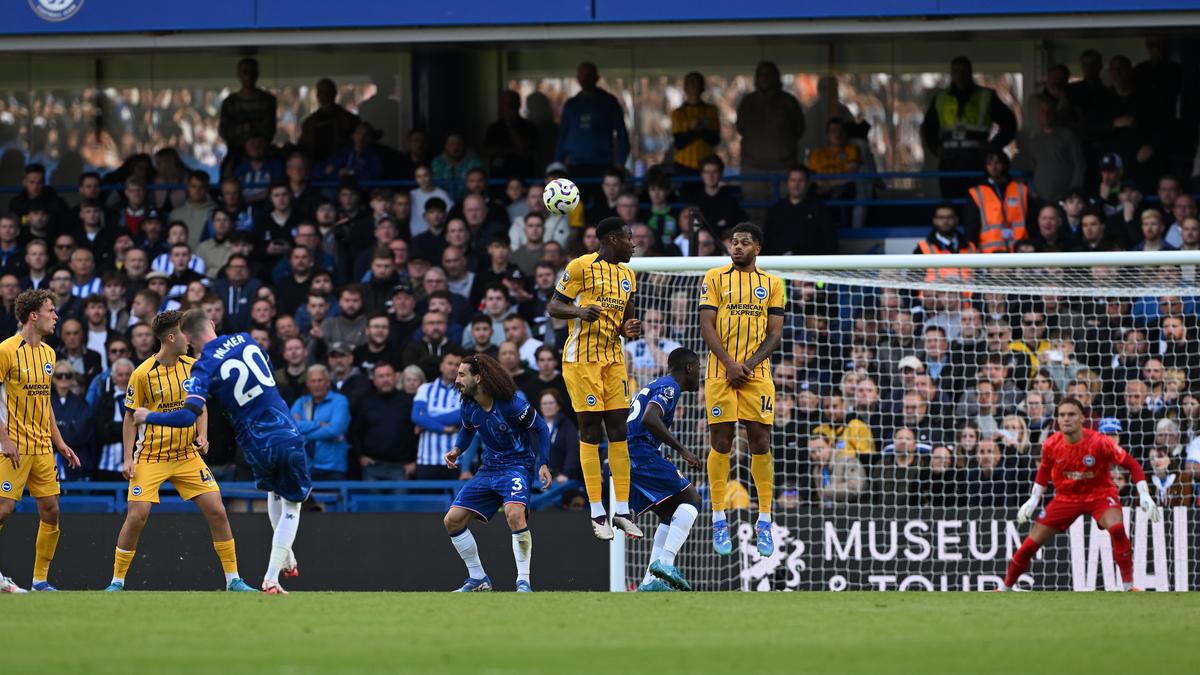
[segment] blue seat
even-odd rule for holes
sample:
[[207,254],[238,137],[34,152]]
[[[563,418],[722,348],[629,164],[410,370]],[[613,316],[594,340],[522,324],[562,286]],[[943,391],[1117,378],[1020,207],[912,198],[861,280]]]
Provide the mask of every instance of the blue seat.
[[392,495],[372,494],[350,496],[349,511],[354,512],[409,512],[440,513],[448,510],[453,501],[453,496],[446,494],[398,494]]

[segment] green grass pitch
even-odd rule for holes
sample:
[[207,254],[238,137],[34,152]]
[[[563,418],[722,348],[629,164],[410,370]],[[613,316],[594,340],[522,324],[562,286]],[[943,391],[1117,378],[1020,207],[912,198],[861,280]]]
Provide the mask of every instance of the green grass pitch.
[[103,592],[0,596],[1,673],[332,673],[336,672],[491,673],[831,673],[1131,673],[1152,665],[1154,673],[1193,672],[1195,643],[1188,638],[1200,617],[1200,594],[1039,593],[879,593],[509,594],[294,593],[284,598],[219,593]]

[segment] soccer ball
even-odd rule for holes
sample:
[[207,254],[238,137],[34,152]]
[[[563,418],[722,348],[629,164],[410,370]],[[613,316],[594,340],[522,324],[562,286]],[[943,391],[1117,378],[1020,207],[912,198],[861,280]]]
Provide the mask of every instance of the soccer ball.
[[557,215],[566,215],[576,208],[580,201],[580,192],[576,185],[568,179],[559,178],[548,183],[545,187],[543,193],[543,201],[548,211]]

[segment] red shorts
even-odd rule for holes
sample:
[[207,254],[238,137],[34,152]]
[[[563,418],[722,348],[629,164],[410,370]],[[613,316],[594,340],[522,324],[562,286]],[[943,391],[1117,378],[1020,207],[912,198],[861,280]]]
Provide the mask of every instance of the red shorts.
[[1120,510],[1121,506],[1116,496],[1108,495],[1085,501],[1068,501],[1057,498],[1050,500],[1036,522],[1059,531],[1065,531],[1078,517],[1089,514],[1098,522],[1105,511],[1115,508]]

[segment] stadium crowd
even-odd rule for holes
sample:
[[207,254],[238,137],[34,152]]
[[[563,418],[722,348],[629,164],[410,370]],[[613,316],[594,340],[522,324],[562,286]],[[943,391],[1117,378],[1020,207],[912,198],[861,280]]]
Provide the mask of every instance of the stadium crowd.
[[[621,167],[630,150],[621,103],[600,87],[595,65],[579,64],[580,92],[566,103],[554,134],[552,162],[540,170],[547,129],[522,117],[520,95],[506,90],[479,149],[452,130],[436,152],[422,129],[409,132],[404,148],[387,146],[367,118],[339,106],[333,81],[317,82],[318,109],[299,123],[299,141],[276,145],[278,100],[257,86],[257,63],[247,58],[237,66],[241,88],[221,102],[218,129],[227,152],[216,191],[206,172],[189,170],[171,146],[129,157],[112,172],[82,171],[70,202],[46,184],[46,167],[30,161],[0,223],[0,333],[14,333],[13,300],[23,288],[50,288],[59,300],[54,407],[63,434],[85,463],[70,479],[119,479],[124,394],[132,369],[155,351],[150,319],[163,309],[203,307],[222,332],[248,331],[278,366],[273,376],[307,439],[315,479],[454,479],[463,473],[441,465],[458,423],[453,377],[462,355],[484,352],[497,357],[552,427],[551,467],[560,482],[580,479],[577,430],[559,367],[566,325],[545,312],[566,261],[597,248],[595,222],[612,215],[629,222],[638,255],[719,255],[723,233],[769,196],[766,183],[724,184],[717,110],[704,100],[704,76],[688,74],[684,104],[672,115],[673,163],[653,168],[636,188]],[[775,431],[780,510],[806,503],[1014,505],[1036,466],[1039,441],[1053,429],[1054,403],[1068,394],[1086,403],[1091,425],[1113,435],[1149,466],[1163,502],[1190,505],[1200,457],[1200,351],[1194,298],[1015,297],[985,293],[870,291],[792,281],[785,348],[773,361],[778,394]],[[946,204],[937,208],[918,253],[1198,249],[1197,204],[1169,169],[1180,70],[1152,39],[1150,60],[1135,67],[1123,55],[1110,58],[1105,86],[1099,53],[1084,52],[1082,80],[1071,84],[1066,66],[1053,66],[1039,97],[1038,131],[1021,144],[1015,163],[1030,179],[1014,178],[1007,148],[1018,131],[1015,115],[989,90],[975,85],[968,59],[954,59],[950,87],[933,97],[921,132],[943,169],[981,171],[981,179],[942,181]],[[827,145],[800,156],[806,118],[795,98],[781,89],[779,68],[764,61],[737,112],[741,172],[785,175],[785,194],[763,214],[764,254],[836,253],[838,224],[824,200],[855,195],[868,181],[847,179],[865,165],[863,124],[834,115],[826,120]],[[682,345],[703,352],[694,318],[695,279],[666,279],[638,300],[646,335],[626,346],[633,380],[644,383],[663,372],[670,349]],[[227,423],[213,414],[208,462],[219,479],[248,476]],[[542,178],[579,179],[586,199],[569,217],[549,214],[542,203]],[[382,180],[412,181],[400,189],[363,186]]]

